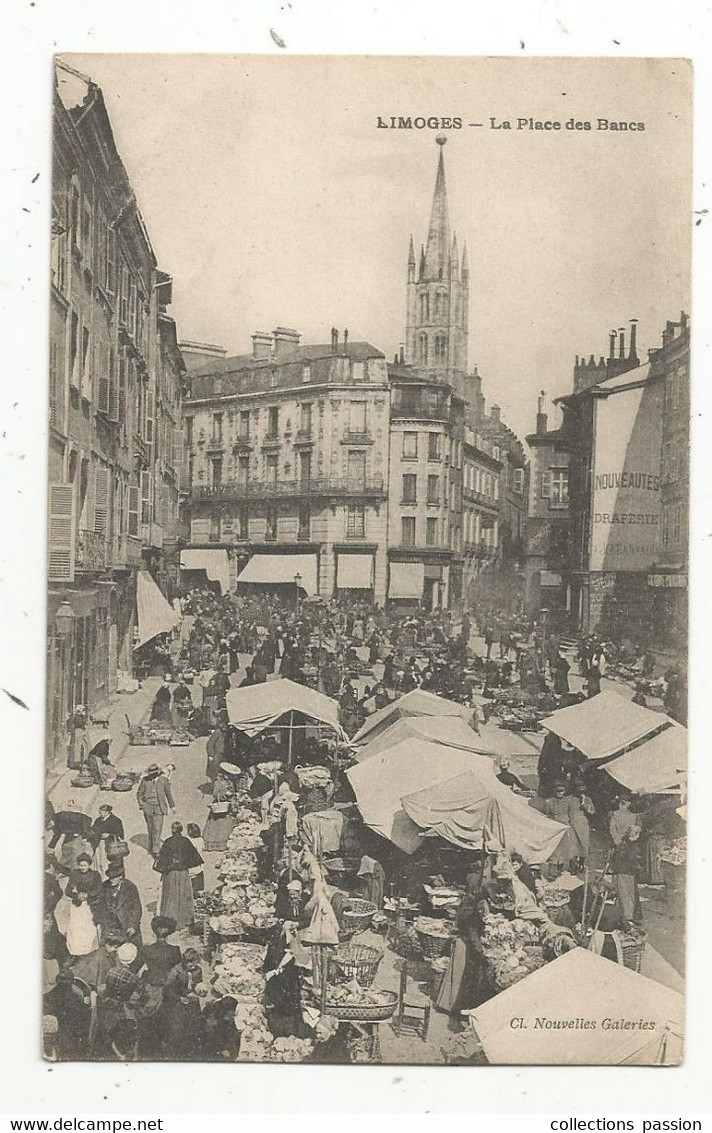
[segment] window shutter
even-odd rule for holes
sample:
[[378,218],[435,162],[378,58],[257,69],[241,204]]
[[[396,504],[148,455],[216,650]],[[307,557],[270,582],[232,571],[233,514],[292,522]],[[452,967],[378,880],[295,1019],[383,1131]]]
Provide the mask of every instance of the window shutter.
[[131,536],[138,537],[139,533],[139,487],[134,485],[129,485],[128,490],[128,520],[127,533]]
[[[123,354],[119,356],[118,365],[118,421],[122,424],[127,424],[127,359]],[[116,355],[112,349],[112,365],[116,372]]]
[[101,465],[96,467],[95,476],[94,513],[94,531],[103,538],[106,538],[108,527],[109,483],[109,473],[107,468]]
[[110,374],[109,370],[110,354],[110,349],[103,345],[100,354],[100,363],[97,376],[97,411],[105,415],[109,415],[110,405]]
[[74,580],[75,549],[74,530],[74,488],[72,484],[56,483],[49,485],[48,560],[48,580],[52,582],[70,582]]
[[141,526],[148,526],[151,522],[151,474],[147,471],[142,471],[140,475],[141,491]]
[[113,295],[116,291],[116,236],[114,228],[109,226],[106,231],[106,290]]
[[541,495],[543,499],[551,499],[551,484],[550,473],[547,471],[542,474],[541,481]]
[[120,421],[120,401],[119,380],[116,371],[116,357],[113,349],[110,345],[107,350],[106,360],[108,391],[108,415],[111,421],[116,422]]
[[146,416],[145,439],[147,444],[153,444],[154,438],[154,412],[155,396],[153,391],[147,391],[146,398]]

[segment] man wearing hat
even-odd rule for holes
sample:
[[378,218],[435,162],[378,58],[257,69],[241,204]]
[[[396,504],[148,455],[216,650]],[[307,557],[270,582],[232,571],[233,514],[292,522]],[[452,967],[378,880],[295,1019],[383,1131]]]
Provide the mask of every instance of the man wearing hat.
[[121,932],[126,940],[140,947],[141,942],[141,929],[142,905],[136,885],[125,877],[123,862],[109,862],[106,870],[107,878],[103,885],[106,922],[108,928],[116,932]]
[[148,833],[148,851],[155,860],[161,847],[163,823],[166,815],[171,811],[176,810],[169,782],[163,774],[157,763],[151,763],[138,787],[137,796],[138,805],[143,813]]

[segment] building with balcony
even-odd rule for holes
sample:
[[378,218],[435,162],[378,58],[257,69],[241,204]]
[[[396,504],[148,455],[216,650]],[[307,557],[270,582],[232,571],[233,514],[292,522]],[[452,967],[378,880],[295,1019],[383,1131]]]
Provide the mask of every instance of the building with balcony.
[[493,452],[493,446],[470,426],[466,426],[463,449],[463,494],[462,517],[463,541],[463,602],[466,609],[475,610],[479,607],[489,605],[493,602],[492,587],[498,577],[501,564],[501,552],[499,531],[501,478],[503,463]]
[[382,603],[386,588],[386,510],[388,470],[389,397],[387,368],[383,354],[367,342],[352,342],[333,328],[330,344],[303,345],[297,331],[282,327],[252,335],[252,353],[220,358],[190,372],[190,390],[183,403],[184,464],[190,503],[190,544],[183,552],[183,571],[199,570],[209,577],[226,579],[230,588],[257,585],[296,589],[295,576],[302,591],[329,597],[342,591],[357,592]]
[[60,759],[66,749],[68,723],[79,703],[92,711],[116,689],[118,669],[131,671],[136,621],[136,576],[139,568],[160,568],[165,531],[176,527],[177,491],[164,492],[164,484],[177,474],[174,454],[179,421],[181,363],[165,307],[171,299],[168,278],[160,271],[126,170],[118,154],[102,93],[89,78],[58,61],[55,70],[53,124],[52,245],[50,318],[47,734],[51,758]]

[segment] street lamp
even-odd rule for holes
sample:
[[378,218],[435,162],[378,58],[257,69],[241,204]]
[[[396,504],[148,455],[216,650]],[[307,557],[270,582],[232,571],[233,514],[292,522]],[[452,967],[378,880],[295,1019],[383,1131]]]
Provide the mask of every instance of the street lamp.
[[298,572],[294,574],[294,579],[296,591],[296,605],[297,613],[299,610],[300,590],[302,579],[302,575]]
[[75,618],[75,614],[70,602],[66,598],[61,601],[55,616],[55,625],[57,634],[60,638],[65,639],[72,633]]

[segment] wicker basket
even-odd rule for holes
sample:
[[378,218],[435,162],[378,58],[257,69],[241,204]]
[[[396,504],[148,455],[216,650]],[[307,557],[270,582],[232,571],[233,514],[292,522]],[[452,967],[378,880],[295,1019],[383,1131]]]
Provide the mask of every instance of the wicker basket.
[[330,957],[330,964],[335,970],[336,982],[347,982],[354,979],[364,988],[371,987],[379,965],[384,955],[383,950],[362,944],[349,943],[340,945]]
[[647,941],[647,934],[642,929],[632,932],[619,932],[619,938],[624,966],[639,973]]
[[424,957],[432,959],[438,958],[447,954],[450,950],[453,938],[452,936],[444,937],[437,935],[432,935],[416,928],[416,932],[421,949]]
[[398,1003],[398,995],[394,992],[387,992],[389,1002],[381,1005],[365,1004],[330,1004],[327,998],[326,1013],[342,1021],[375,1022],[380,1022],[391,1018],[395,1011]]
[[378,911],[376,906],[360,898],[352,898],[345,905],[342,916],[342,928],[351,935],[365,931],[369,927],[373,915]]

